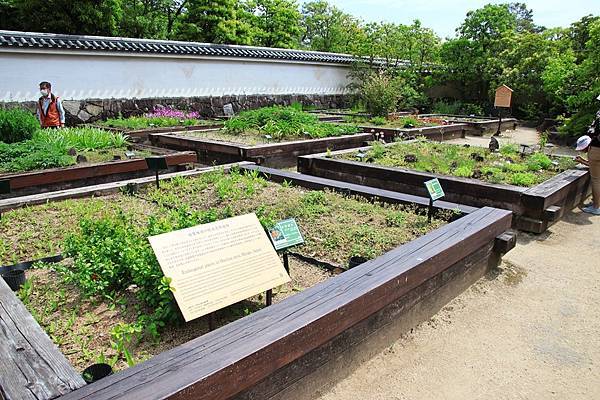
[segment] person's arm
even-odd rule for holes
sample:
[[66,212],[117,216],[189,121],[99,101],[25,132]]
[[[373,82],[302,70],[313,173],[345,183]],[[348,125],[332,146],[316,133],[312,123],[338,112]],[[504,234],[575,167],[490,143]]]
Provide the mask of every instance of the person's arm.
[[42,121],[40,111],[39,101],[36,108],[36,114],[38,121],[40,124],[41,127]]
[[59,116],[61,127],[64,127],[65,123],[65,113],[64,109],[62,105],[62,101],[59,97],[59,99],[57,99],[56,104],[59,114]]
[[585,159],[580,156],[577,156],[575,159],[575,161],[580,163],[586,166],[589,166],[589,161]]

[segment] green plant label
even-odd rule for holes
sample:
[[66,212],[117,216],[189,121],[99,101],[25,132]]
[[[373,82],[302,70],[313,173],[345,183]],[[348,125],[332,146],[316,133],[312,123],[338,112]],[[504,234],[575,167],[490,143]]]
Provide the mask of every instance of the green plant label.
[[436,178],[425,182],[425,185],[429,193],[430,197],[433,201],[437,200],[445,196],[445,194],[438,179]]
[[274,227],[269,229],[268,232],[270,238],[276,250],[280,250],[305,243],[295,219],[291,218],[278,222]]

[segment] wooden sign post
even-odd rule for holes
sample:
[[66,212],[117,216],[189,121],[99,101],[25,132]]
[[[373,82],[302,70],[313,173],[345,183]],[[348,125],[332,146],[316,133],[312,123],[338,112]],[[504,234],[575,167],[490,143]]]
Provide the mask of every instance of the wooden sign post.
[[499,123],[497,131],[494,136],[499,136],[501,131],[502,108],[511,108],[511,103],[513,90],[506,85],[502,85],[496,89],[494,106],[498,111],[499,119]]
[[186,321],[192,320],[291,281],[255,214],[248,214],[207,224],[150,237],[149,240],[165,276],[172,279],[171,284],[174,289],[174,296]]

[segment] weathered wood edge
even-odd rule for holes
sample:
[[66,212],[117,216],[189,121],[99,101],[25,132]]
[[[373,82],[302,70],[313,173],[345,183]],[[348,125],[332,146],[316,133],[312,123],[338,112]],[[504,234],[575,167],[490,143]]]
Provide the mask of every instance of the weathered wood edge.
[[[0,211],[2,212],[13,209],[38,204],[43,204],[48,202],[57,201],[73,198],[89,197],[114,193],[129,185],[145,186],[155,183],[155,177],[143,177],[96,185],[87,186],[76,188],[16,197],[0,199]],[[177,177],[193,176],[216,170],[223,170],[227,171],[234,166],[242,166],[252,164],[248,162],[235,163],[209,167],[199,168],[192,170],[176,172],[159,175],[159,180],[168,180]]]
[[4,281],[0,278],[0,325],[4,328],[0,330],[0,362],[0,396],[8,400],[19,400],[32,399],[45,400],[52,399],[82,387],[85,383],[80,375],[70,364],[55,344],[51,340]]
[[164,399],[227,399],[254,385],[274,372],[318,347],[407,293],[412,289],[481,248],[509,228],[511,223],[511,212],[486,207],[340,275],[330,279],[272,306],[157,356],[146,362],[61,397],[62,400],[86,399],[106,400],[123,398]]
[[[253,165],[245,165],[240,168],[244,170],[253,170],[257,171],[270,180],[282,183],[286,181],[296,185],[312,189],[330,189],[343,194],[352,195],[356,195],[371,199],[378,199],[383,202],[403,204],[412,204],[423,207],[428,207],[429,203],[429,199],[424,197],[381,189],[357,184],[340,181],[299,173],[286,171]],[[473,212],[479,208],[466,205],[443,201],[437,201],[433,203],[435,209],[444,210],[454,210],[459,211],[463,214],[468,214]]]
[[[140,171],[148,169],[145,159],[136,159],[122,160],[85,165],[51,169],[21,173],[0,175],[0,179],[10,181],[11,189],[14,190],[37,186],[60,183],[77,179],[78,180],[95,177]],[[179,152],[165,155],[168,165],[172,166],[189,163],[194,163],[198,160],[196,154],[192,152]]]

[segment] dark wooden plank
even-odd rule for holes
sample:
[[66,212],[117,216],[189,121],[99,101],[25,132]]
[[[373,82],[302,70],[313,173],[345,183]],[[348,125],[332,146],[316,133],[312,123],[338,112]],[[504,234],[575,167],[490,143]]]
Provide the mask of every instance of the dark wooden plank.
[[[246,165],[241,169],[250,170],[256,170],[268,177],[271,181],[280,182],[287,181],[299,186],[317,190],[323,189],[327,188],[341,193],[355,195],[372,199],[378,199],[383,202],[403,204],[412,204],[423,207],[428,207],[429,203],[429,198],[361,185],[303,174],[252,165]],[[478,208],[460,204],[437,200],[434,204],[434,208],[445,210],[458,210],[462,213],[471,213]]]
[[552,206],[556,206],[568,210],[574,207],[587,196],[591,189],[589,184],[590,180],[588,169],[573,169],[564,172],[544,182],[529,189],[523,193],[522,198],[523,205],[526,209],[525,215],[530,218],[543,219],[546,217],[545,210]]
[[6,400],[25,400],[29,399],[48,400],[70,392],[85,385],[83,379],[71,366],[56,346],[48,337],[4,281],[0,278],[0,392]]
[[217,400],[228,399],[247,389],[368,317],[378,312],[412,290],[480,249],[511,226],[511,215],[508,211],[484,208],[342,274],[319,284],[285,300],[157,356],[150,360],[64,396],[63,400],[86,399],[104,400],[109,399],[208,399]]
[[517,240],[517,234],[512,231],[507,231],[497,237],[496,237],[494,245],[494,250],[500,254],[505,254],[516,246]]
[[315,387],[327,385],[345,375],[346,370],[353,371],[356,361],[371,358],[388,347],[405,333],[420,323],[428,320],[445,305],[457,295],[461,293],[492,269],[498,266],[500,257],[493,249],[493,243],[489,243],[393,302],[292,363],[282,368],[245,392],[235,396],[232,400],[281,399],[291,392],[294,399],[312,398]]
[[313,154],[316,152],[322,152],[328,149],[333,150],[355,147],[365,142],[373,140],[373,136],[367,132],[357,134],[315,139],[309,139],[285,142],[264,144],[252,146],[245,149],[245,157],[251,157],[262,156],[267,157],[284,153],[287,154]]
[[[132,159],[85,165],[51,169],[22,173],[0,175],[0,178],[10,180],[12,190],[16,190],[31,187],[47,185],[76,180],[80,180],[109,175],[127,173],[148,170],[147,165],[144,159]],[[193,163],[197,161],[196,154],[191,152],[180,152],[166,155],[167,165],[172,166],[188,163]]]
[[[155,176],[138,178],[81,187],[29,195],[15,197],[4,199],[0,199],[0,212],[31,205],[42,204],[53,201],[58,201],[73,198],[89,197],[103,195],[117,192],[128,185],[134,185],[141,186],[150,185],[155,183]],[[181,177],[194,176],[208,172],[213,171],[218,167],[206,167],[192,170],[161,174],[159,177],[160,180],[172,179],[174,177]],[[245,165],[250,163],[241,162],[241,163],[228,164],[219,166],[218,168],[227,171],[233,166]]]
[[544,219],[547,221],[552,222],[557,221],[562,217],[564,213],[564,209],[561,207],[556,206],[552,206],[547,208],[544,212]]
[[381,166],[362,162],[336,159],[315,155],[315,156],[298,157],[298,169],[301,173],[393,191],[424,197],[428,196],[424,182],[434,178],[438,178],[445,192],[445,200],[477,207],[490,206],[508,209],[519,213],[521,208],[521,193],[527,189],[511,185],[493,184],[474,179],[454,177],[405,169]]

